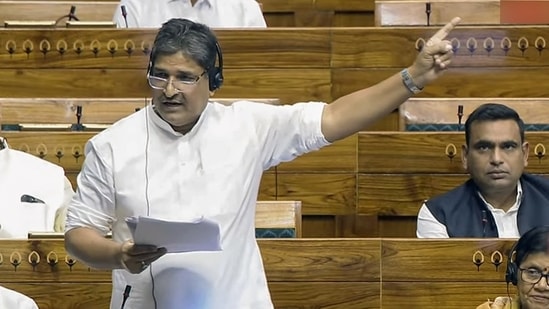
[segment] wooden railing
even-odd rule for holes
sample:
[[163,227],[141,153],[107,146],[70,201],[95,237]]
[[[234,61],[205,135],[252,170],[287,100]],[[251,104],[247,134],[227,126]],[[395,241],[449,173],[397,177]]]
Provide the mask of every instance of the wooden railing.
[[[383,239],[275,239],[258,241],[260,247],[275,308],[334,308],[348,309],[381,308],[385,309],[418,308],[435,308],[439,309],[472,308],[490,298],[507,293],[504,277],[508,254],[513,241],[503,239],[451,240]],[[109,303],[111,281],[110,272],[90,269],[66,254],[61,240],[35,240],[25,241],[5,240],[0,242],[0,253],[3,258],[0,268],[0,285],[19,291],[35,299],[42,309],[107,308]]]

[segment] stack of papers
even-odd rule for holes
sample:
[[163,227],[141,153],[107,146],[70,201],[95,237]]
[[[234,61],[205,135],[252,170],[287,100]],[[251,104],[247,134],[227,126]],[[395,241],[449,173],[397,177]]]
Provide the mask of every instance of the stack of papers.
[[221,251],[220,236],[220,228],[218,223],[202,217],[186,221],[167,221],[148,217],[139,216],[126,218],[126,222],[132,234],[134,243],[139,244],[153,245],[166,248],[168,253],[173,253],[203,251]]

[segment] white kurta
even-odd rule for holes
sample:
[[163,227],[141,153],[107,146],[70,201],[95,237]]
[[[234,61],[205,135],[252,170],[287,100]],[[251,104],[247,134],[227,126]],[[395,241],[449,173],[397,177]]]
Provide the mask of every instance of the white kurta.
[[321,132],[321,117],[325,103],[302,103],[289,106],[277,106],[248,102],[237,102],[229,106],[210,102],[195,127],[186,136],[175,132],[148,107],[120,121],[91,139],[86,147],[86,160],[78,179],[78,191],[68,211],[67,229],[83,226],[95,228],[106,234],[113,227],[113,240],[121,242],[131,237],[124,220],[128,216],[146,215],[162,219],[175,220],[197,216],[203,216],[218,222],[221,229],[222,252],[209,252],[169,254],[156,261],[143,273],[134,276],[123,270],[113,270],[113,293],[111,308],[120,308],[125,285],[132,285],[131,294],[125,306],[126,309],[147,308],[159,308],[166,309],[203,308],[271,309],[272,305],[259,249],[256,242],[254,230],[255,207],[259,185],[263,171],[281,162],[291,160],[297,156],[328,144]]
[[255,0],[198,0],[194,6],[191,4],[190,0],[122,0],[114,13],[113,21],[121,28],[126,27],[126,22],[122,16],[121,6],[124,5],[127,13],[126,19],[129,28],[160,28],[162,24],[173,18],[183,18],[205,24],[212,28],[240,28],[244,27],[265,28],[266,24],[259,3]]
[[41,232],[54,230],[54,220],[56,211],[66,203],[72,196],[72,188],[68,194],[65,190],[66,178],[61,167],[27,153],[9,148],[0,150],[0,209],[2,213],[0,217],[0,238],[27,238],[28,232],[32,231]]
[[11,309],[9,308],[18,309],[38,309],[37,304],[29,297],[13,290],[8,289],[0,286],[0,308],[4,309]]

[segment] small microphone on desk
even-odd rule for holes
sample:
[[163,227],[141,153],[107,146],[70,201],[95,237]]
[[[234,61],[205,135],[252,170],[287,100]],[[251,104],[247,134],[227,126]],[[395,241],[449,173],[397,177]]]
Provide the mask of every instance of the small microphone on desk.
[[483,236],[481,237],[485,238],[486,236],[486,226],[488,222],[486,211],[487,210],[482,210],[482,220],[483,232]]
[[82,113],[82,106],[78,105],[76,107],[76,113],[77,123],[72,125],[71,128],[72,131],[83,131],[84,127],[81,123]]
[[120,309],[124,309],[125,305],[126,302],[129,297],[130,293],[132,287],[130,285],[126,285],[123,295],[123,299],[122,304],[120,308]]
[[78,21],[78,19],[75,15],[75,12],[76,8],[73,4],[70,9],[70,11],[68,15],[68,20],[70,21],[74,19]]
[[124,19],[126,29],[127,27],[128,29],[127,17],[127,13],[125,5],[121,5],[121,9],[122,15]]
[[431,7],[431,3],[429,2],[428,1],[425,5],[426,9],[425,12],[427,16],[427,26],[430,26],[430,21]]
[[463,114],[463,105],[458,105],[458,110],[457,114],[458,118],[458,131],[461,131],[461,125]]

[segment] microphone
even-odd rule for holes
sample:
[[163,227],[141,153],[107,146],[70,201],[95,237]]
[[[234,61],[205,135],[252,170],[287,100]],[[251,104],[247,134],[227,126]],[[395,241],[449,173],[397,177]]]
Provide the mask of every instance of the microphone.
[[76,7],[73,4],[70,9],[70,11],[68,15],[68,20],[70,21],[74,19],[74,20],[78,21],[78,19],[75,14]]
[[123,293],[123,299],[122,304],[120,308],[120,309],[124,309],[125,304],[128,298],[129,298],[130,292],[132,287],[130,285],[126,285],[125,289]]
[[68,18],[68,21],[73,21],[71,20],[79,21],[75,14],[76,7],[73,5],[72,5],[68,14],[62,16],[55,21],[55,25],[57,26],[59,22],[65,18]]
[[429,2],[425,3],[426,10],[425,11],[425,12],[427,16],[427,26],[430,26],[430,20],[431,8],[431,4],[432,3]]
[[84,126],[81,124],[82,110],[82,106],[78,105],[76,107],[76,113],[77,123],[72,125],[71,128],[72,131],[82,131],[84,130]]
[[458,110],[457,114],[458,118],[458,131],[461,131],[461,125],[463,114],[463,105],[458,105]]
[[483,236],[481,237],[485,238],[486,236],[486,226],[488,222],[486,211],[487,210],[482,210],[482,218],[483,232]]
[[122,15],[124,19],[126,29],[127,27],[128,29],[127,14],[127,13],[125,5],[121,5],[121,9]]

